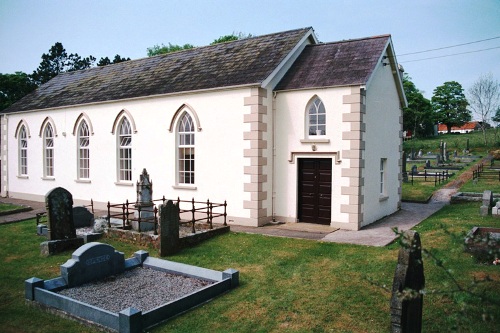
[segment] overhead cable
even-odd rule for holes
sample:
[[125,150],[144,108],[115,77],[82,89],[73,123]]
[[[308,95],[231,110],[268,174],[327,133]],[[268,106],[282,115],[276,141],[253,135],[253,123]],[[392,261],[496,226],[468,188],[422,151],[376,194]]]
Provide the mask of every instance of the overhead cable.
[[465,43],[454,45],[443,47],[432,49],[421,51],[408,53],[402,54],[397,55],[397,57],[405,56],[410,55],[424,53],[429,52],[446,49],[451,48],[478,43],[491,40],[498,39],[500,38],[500,36],[496,36],[498,37],[494,37],[486,39],[476,41]]

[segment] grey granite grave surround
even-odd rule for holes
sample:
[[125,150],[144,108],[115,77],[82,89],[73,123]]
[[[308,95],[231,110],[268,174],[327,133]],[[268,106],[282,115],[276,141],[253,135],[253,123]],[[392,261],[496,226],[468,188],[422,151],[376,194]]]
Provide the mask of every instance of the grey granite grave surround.
[[[110,245],[94,242],[85,245],[76,250],[68,261],[61,266],[61,276],[50,280],[43,280],[35,277],[25,280],[25,299],[58,311],[62,313],[113,331],[130,333],[141,332],[146,329],[192,308],[226,292],[239,285],[239,272],[234,269],[228,269],[222,272],[185,264],[149,257],[149,253],[145,251],[137,251],[132,258],[124,259],[123,254],[117,251]],[[173,274],[177,274],[213,282],[213,283],[185,296],[148,311],[142,311],[132,308],[127,308],[117,313],[111,312],[73,299],[57,293],[58,291],[87,282],[104,278],[136,267],[144,267]]]

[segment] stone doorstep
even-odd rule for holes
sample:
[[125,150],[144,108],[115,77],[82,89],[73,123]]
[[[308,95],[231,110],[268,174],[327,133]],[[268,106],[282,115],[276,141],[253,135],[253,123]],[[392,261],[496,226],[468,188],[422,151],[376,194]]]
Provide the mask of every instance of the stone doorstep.
[[[121,332],[141,332],[146,329],[192,308],[226,292],[239,285],[239,271],[232,269],[228,269],[222,272],[185,264],[149,257],[149,253],[141,250],[136,252],[133,258],[124,260],[124,266],[126,270],[142,266],[170,273],[184,275],[207,280],[215,281],[215,283],[155,309],[144,312],[131,308],[124,309],[118,313],[113,313],[64,296],[56,292],[68,287],[68,283],[63,275],[57,278],[45,281],[35,277],[25,280],[25,299],[55,310],[61,311],[65,314],[87,323],[94,324],[99,327]],[[64,267],[73,267],[81,256],[84,260],[77,264],[83,267],[90,265],[105,265],[110,251],[107,244],[95,243],[90,243],[83,246],[73,253],[72,259],[61,265],[61,275]],[[99,252],[101,248],[106,248],[104,253]],[[83,271],[92,271],[85,268]]]

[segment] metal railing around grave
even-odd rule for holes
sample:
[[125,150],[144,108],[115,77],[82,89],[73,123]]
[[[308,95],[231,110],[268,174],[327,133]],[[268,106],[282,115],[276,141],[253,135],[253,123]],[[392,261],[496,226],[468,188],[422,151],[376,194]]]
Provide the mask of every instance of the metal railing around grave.
[[[183,200],[178,199],[171,200],[179,207],[179,224],[187,224],[191,226],[191,232],[196,233],[195,223],[200,222],[206,222],[211,230],[213,228],[213,219],[223,217],[223,226],[227,226],[227,200],[222,203],[215,203],[208,200],[204,202],[192,200]],[[152,212],[154,216],[147,218],[141,217],[141,211],[141,207],[135,207],[135,203],[130,203],[127,199],[126,202],[121,204],[111,204],[109,200],[107,205],[108,211],[107,219],[108,223],[108,227],[111,227],[111,218],[122,220],[122,227],[125,229],[134,221],[138,223],[138,230],[141,230],[140,225],[145,222],[154,223],[153,231],[156,236],[158,233],[158,208],[154,205],[142,210]],[[164,196],[160,199],[153,200],[153,202],[161,202],[162,205],[169,200]],[[213,211],[223,207],[223,211]],[[188,219],[184,218],[186,215],[189,215]]]
[[500,170],[496,168],[492,168],[493,164],[494,163],[492,163],[490,168],[484,168],[484,164],[483,163],[479,163],[473,171],[473,181],[476,181],[481,178],[498,179],[499,182],[500,180]]
[[[44,212],[36,213],[36,225],[38,225],[42,223],[47,223],[47,213],[46,211]],[[93,199],[91,199],[89,205],[82,205],[79,207],[90,208],[92,215],[94,215],[94,206]]]
[[416,181],[423,181],[425,182],[430,181],[434,181],[434,185],[436,186],[441,183],[446,181],[451,177],[448,172],[448,170],[445,170],[441,172],[427,172],[427,170],[424,170],[423,174],[419,173],[418,175],[414,175],[414,174],[410,172],[411,180],[411,185],[413,185],[415,180]]

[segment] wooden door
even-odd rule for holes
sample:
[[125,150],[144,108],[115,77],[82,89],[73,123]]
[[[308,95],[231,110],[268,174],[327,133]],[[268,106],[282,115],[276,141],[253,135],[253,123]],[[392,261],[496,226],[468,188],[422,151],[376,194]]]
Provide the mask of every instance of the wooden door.
[[332,182],[332,159],[298,159],[298,218],[300,222],[323,224],[329,225],[331,222],[331,204]]

